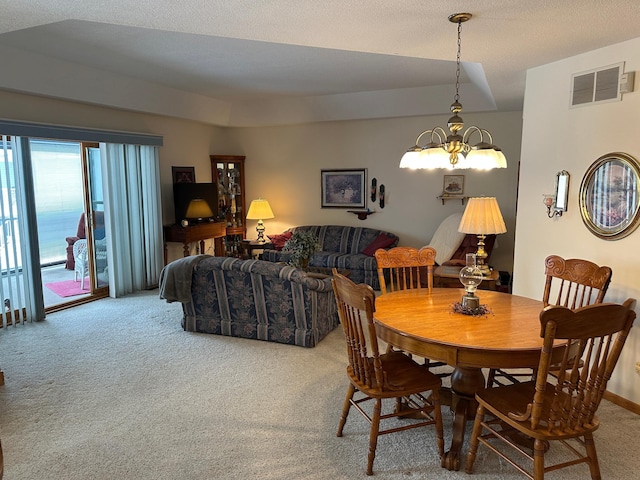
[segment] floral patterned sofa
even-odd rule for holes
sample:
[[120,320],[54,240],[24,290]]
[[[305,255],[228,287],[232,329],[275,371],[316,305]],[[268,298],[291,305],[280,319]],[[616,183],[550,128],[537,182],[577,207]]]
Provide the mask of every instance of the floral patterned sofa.
[[[182,327],[187,331],[208,333],[313,347],[339,324],[337,310],[330,277],[321,279],[309,277],[304,271],[286,265],[256,260],[247,260],[225,257],[200,256],[199,260],[189,256],[166,265],[161,278],[161,297],[170,301],[182,301],[183,312]],[[177,275],[181,283],[191,271],[190,294],[188,285],[181,295],[172,295],[166,287],[168,280]]]
[[[389,248],[397,245],[399,240],[398,236],[392,233],[370,228],[361,227],[330,225],[312,225],[294,227],[284,232],[283,236],[289,232],[300,231],[311,231],[318,239],[321,246],[321,251],[315,253],[308,264],[313,267],[323,267],[345,269],[350,271],[349,278],[356,283],[366,283],[376,290],[380,289],[377,271],[377,264],[373,253],[379,248]],[[268,247],[263,252],[262,259],[273,262],[284,262],[288,261],[287,254],[273,247]],[[274,238],[280,236],[269,235],[273,245],[278,245]]]

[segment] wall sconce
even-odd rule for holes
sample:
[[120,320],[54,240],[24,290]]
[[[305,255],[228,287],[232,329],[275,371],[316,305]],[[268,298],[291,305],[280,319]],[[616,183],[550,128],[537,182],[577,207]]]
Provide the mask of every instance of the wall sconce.
[[547,214],[549,218],[553,218],[556,216],[562,216],[563,212],[567,211],[569,185],[570,174],[564,170],[556,174],[555,194],[543,194],[543,202],[547,208]]

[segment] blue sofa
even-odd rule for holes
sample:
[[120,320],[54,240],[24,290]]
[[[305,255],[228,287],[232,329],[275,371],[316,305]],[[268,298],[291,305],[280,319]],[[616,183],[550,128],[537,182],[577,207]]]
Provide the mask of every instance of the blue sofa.
[[[287,231],[310,231],[318,237],[321,247],[321,251],[315,253],[309,262],[309,266],[345,269],[351,271],[349,278],[356,283],[367,283],[378,291],[380,287],[377,272],[377,264],[373,254],[374,249],[369,247],[382,235],[392,239],[392,243],[385,245],[385,249],[398,245],[399,237],[392,233],[370,228],[362,227],[327,225],[296,226]],[[288,262],[287,254],[272,248],[266,248],[261,259],[273,262]]]
[[[321,279],[309,277],[304,271],[287,265],[255,260],[242,260],[237,258],[203,256],[198,260],[193,260],[190,265],[187,260],[176,260],[174,268],[171,263],[164,268],[162,279],[178,278],[177,284],[182,287],[181,281],[192,272],[190,287],[182,288],[186,293],[175,295],[162,287],[170,282],[161,279],[161,297],[171,301],[182,301],[183,312],[182,327],[187,331],[208,333],[313,347],[339,324],[337,309],[330,277]],[[172,272],[172,268],[180,270]]]

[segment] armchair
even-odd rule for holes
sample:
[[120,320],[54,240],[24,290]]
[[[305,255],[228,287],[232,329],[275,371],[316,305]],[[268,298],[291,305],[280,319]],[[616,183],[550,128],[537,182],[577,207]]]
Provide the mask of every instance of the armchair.
[[[86,228],[85,213],[83,212],[79,219],[76,235],[67,237],[65,239],[67,243],[66,251],[67,257],[65,265],[65,269],[70,270],[75,270],[75,263],[73,246],[79,239],[86,239]],[[96,223],[95,236],[96,240],[103,239],[105,235],[104,222],[104,212],[100,211],[94,212]]]

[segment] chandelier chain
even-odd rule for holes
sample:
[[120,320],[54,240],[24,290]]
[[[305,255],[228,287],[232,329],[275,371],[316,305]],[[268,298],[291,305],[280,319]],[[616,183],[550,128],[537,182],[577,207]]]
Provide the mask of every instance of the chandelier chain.
[[461,36],[462,20],[458,20],[457,44],[457,48],[456,69],[456,83],[455,88],[456,92],[454,98],[457,103],[459,100],[460,71],[461,51]]

